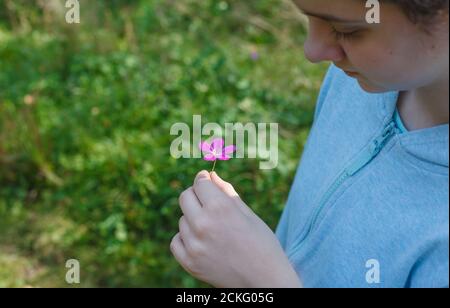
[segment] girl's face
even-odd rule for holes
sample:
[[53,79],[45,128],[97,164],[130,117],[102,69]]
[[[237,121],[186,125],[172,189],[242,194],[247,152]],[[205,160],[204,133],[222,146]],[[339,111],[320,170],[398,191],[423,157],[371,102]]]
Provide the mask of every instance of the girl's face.
[[430,28],[429,34],[419,25],[414,25],[397,5],[385,2],[380,4],[380,24],[367,24],[366,15],[370,8],[366,8],[366,0],[294,0],[295,4],[309,17],[309,33],[304,48],[306,57],[312,62],[331,61],[350,76],[357,79],[362,88],[369,92],[406,91],[423,87],[448,77],[449,57],[449,45],[448,15],[441,17],[439,22]]

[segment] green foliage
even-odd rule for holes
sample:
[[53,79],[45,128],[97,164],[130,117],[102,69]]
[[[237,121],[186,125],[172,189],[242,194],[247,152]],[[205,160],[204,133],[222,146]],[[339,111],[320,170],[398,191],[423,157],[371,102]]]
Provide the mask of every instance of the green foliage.
[[[64,264],[67,259],[76,258],[81,262],[82,286],[169,287],[202,285],[183,271],[170,254],[169,243],[177,229],[180,212],[177,202],[178,194],[191,185],[196,172],[212,167],[200,159],[172,159],[168,148],[175,137],[168,133],[175,122],[191,123],[193,114],[201,114],[204,122],[276,122],[280,124],[279,168],[269,171],[259,171],[259,161],[247,159],[218,163],[217,170],[222,177],[235,185],[245,201],[274,229],[280,216],[312,119],[314,103],[324,71],[324,66],[312,66],[302,57],[303,24],[287,1],[269,0],[227,1],[205,0],[81,1],[81,25],[68,25],[64,21],[63,1],[23,1],[0,0],[0,286],[64,286]],[[29,276],[23,267],[32,267],[34,275]],[[258,52],[258,59],[251,59],[251,52]]]

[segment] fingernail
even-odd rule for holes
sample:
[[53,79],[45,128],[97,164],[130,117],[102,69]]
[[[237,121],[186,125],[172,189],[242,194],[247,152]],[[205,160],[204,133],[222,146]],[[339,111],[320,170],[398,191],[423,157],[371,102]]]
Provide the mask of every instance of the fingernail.
[[202,177],[207,178],[208,176],[208,172],[205,170],[203,170],[199,172],[198,177]]

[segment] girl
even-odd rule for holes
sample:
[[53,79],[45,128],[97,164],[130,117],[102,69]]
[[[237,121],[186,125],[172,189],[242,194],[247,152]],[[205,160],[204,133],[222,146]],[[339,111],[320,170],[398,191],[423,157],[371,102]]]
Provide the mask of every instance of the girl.
[[222,180],[216,173],[200,172],[191,187],[180,195],[180,205],[184,216],[180,218],[179,231],[172,240],[171,250],[178,262],[190,273],[199,279],[218,287],[449,287],[449,193],[448,189],[449,55],[448,0],[401,0],[381,1],[380,24],[368,24],[365,18],[367,10],[364,0],[296,0],[296,5],[309,17],[309,35],[304,47],[306,56],[311,62],[329,61],[333,63],[324,81],[317,105],[313,126],[283,214],[275,235],[250,209],[239,197],[232,185]]

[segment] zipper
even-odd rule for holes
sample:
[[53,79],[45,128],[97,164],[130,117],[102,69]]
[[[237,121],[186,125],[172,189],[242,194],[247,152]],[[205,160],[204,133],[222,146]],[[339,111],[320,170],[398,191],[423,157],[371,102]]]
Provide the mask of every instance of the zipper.
[[293,256],[300,248],[314,228],[316,224],[319,215],[330,198],[347,179],[353,176],[371,162],[381,151],[391,138],[395,135],[396,125],[393,119],[384,128],[382,133],[377,138],[373,139],[371,143],[350,163],[333,183],[322,197],[316,210],[311,217],[307,230],[299,241],[297,242],[289,255],[289,258]]

